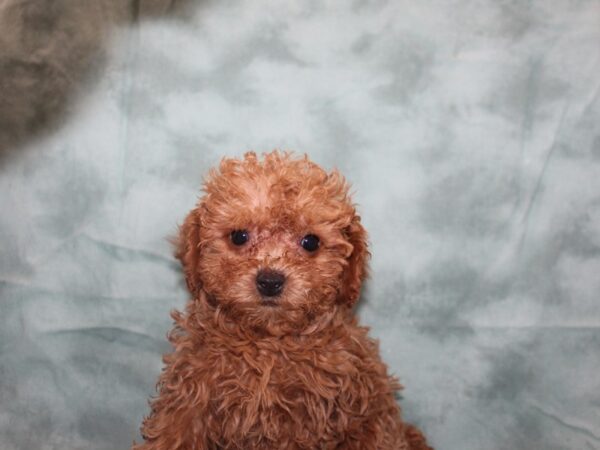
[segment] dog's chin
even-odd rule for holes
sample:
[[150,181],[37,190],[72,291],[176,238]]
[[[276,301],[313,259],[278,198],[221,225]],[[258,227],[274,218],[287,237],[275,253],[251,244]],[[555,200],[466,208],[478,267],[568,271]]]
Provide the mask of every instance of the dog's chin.
[[308,308],[300,304],[295,303],[284,295],[271,297],[256,295],[250,295],[243,300],[239,299],[228,301],[217,295],[207,295],[207,303],[212,310],[220,312],[230,325],[236,325],[240,331],[244,330],[263,335],[274,335],[278,336],[290,334],[297,334],[310,325],[314,318]]
[[207,306],[226,320],[229,325],[237,327],[239,331],[255,333],[259,335],[265,335],[280,336],[294,334],[302,334],[307,330],[314,328],[321,317],[325,319],[334,311],[334,299],[330,299],[321,292],[312,292],[305,296],[295,296],[293,292],[285,292],[277,296],[263,296],[256,292],[248,292],[244,295],[230,292],[209,293],[205,291]]

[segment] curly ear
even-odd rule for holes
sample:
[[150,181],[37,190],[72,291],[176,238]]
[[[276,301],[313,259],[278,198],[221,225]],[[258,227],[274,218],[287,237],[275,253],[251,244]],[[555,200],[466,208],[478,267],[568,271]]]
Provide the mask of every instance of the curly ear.
[[351,223],[345,228],[344,233],[349,242],[352,246],[352,251],[348,259],[348,263],[342,275],[342,282],[340,291],[338,297],[338,302],[351,307],[359,298],[363,280],[367,277],[368,273],[367,265],[367,261],[370,255],[367,248],[367,234],[364,228],[360,222],[360,216],[355,215]]
[[179,228],[179,233],[177,237],[174,241],[175,247],[175,256],[181,261],[185,276],[186,283],[188,288],[192,294],[196,295],[200,290],[202,285],[198,270],[198,265],[200,253],[200,217],[198,208],[189,213],[184,222]]

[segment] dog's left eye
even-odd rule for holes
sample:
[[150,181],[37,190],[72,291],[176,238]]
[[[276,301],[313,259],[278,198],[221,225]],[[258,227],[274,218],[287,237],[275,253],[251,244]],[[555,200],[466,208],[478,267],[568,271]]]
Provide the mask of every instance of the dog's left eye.
[[313,234],[308,234],[301,239],[300,244],[304,249],[310,252],[313,252],[317,250],[320,242],[319,237]]
[[249,235],[248,231],[244,230],[234,230],[233,232],[232,230],[230,237],[233,244],[237,246],[240,246],[246,243],[249,239]]

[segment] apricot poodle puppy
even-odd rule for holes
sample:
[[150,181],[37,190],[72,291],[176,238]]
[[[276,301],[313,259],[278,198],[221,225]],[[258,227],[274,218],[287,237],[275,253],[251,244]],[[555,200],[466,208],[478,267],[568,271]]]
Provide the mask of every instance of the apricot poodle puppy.
[[165,366],[158,383],[159,394],[151,403],[151,414],[144,421],[141,431],[145,442],[132,448],[139,450],[224,449],[429,449],[420,431],[402,421],[395,394],[401,387],[389,374],[379,355],[377,343],[367,336],[368,329],[359,325],[352,309],[359,297],[368,255],[365,232],[348,194],[348,185],[338,172],[327,173],[308,159],[272,151],[261,158],[248,152],[242,160],[224,159],[217,170],[211,171],[205,185],[205,195],[184,221],[177,243],[177,256],[183,264],[187,285],[192,295],[184,313],[174,312],[175,327],[168,337],[175,350],[164,357]]

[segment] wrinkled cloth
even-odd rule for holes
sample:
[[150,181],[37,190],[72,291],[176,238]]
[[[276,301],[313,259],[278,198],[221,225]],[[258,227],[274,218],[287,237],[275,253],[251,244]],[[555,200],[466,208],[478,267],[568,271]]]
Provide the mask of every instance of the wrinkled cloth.
[[68,112],[36,138],[20,140],[0,169],[0,449],[124,449],[136,438],[168,346],[165,336],[171,325],[169,310],[182,307],[189,296],[168,240],[197,200],[203,174],[224,156],[277,148],[305,152],[326,168],[339,168],[353,185],[354,198],[370,236],[371,274],[357,312],[380,341],[382,356],[406,388],[400,401],[406,421],[417,424],[438,449],[600,449],[600,5],[597,1],[471,2],[392,2],[201,2],[184,17],[158,18],[113,29],[101,44],[104,58],[69,103]]

